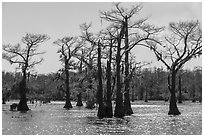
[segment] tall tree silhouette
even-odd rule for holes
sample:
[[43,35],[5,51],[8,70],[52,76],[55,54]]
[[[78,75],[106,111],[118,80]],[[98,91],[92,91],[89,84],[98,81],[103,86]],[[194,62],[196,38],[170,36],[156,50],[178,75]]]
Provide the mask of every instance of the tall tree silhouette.
[[[128,73],[130,72],[129,67],[129,58],[130,50],[136,46],[137,45],[139,45],[143,43],[147,40],[154,40],[152,36],[156,34],[162,30],[162,28],[156,27],[152,25],[146,24],[145,21],[149,18],[144,18],[136,20],[137,21],[132,21],[133,17],[139,13],[143,7],[141,3],[137,4],[138,5],[133,6],[129,9],[122,7],[120,3],[114,3],[115,8],[109,11],[101,11],[101,19],[103,19],[114,24],[113,26],[119,26],[122,28],[118,28],[124,31],[121,37],[117,37],[122,39],[120,41],[120,58],[122,58],[124,54],[125,56],[125,78],[124,85],[125,83],[124,109],[120,109],[123,110],[125,115],[130,115],[133,113],[130,102],[129,91],[130,87],[130,83],[128,79],[130,74]],[[124,39],[124,45],[123,47],[122,43]],[[118,53],[119,55],[119,50]]]
[[65,81],[64,81],[66,96],[66,100],[64,108],[68,109],[72,108],[72,105],[70,101],[70,97],[69,80],[69,71],[71,67],[73,64],[74,60],[71,59],[76,55],[76,54],[78,50],[82,47],[82,44],[81,44],[77,42],[77,38],[75,37],[63,37],[62,39],[58,39],[58,40],[54,42],[54,44],[60,46],[59,50],[56,52],[60,54],[60,62],[61,60],[64,65],[65,79]]
[[24,45],[25,43],[25,46],[24,47],[19,44],[15,45],[14,46],[9,44],[7,45],[3,45],[3,59],[9,60],[8,61],[12,64],[16,64],[20,65],[17,67],[20,68],[22,71],[23,76],[21,81],[19,83],[18,88],[19,86],[18,91],[20,95],[20,102],[19,102],[17,110],[20,111],[28,111],[29,109],[27,105],[26,93],[28,89],[27,88],[26,82],[27,78],[27,71],[43,61],[43,57],[39,60],[33,60],[34,57],[38,55],[45,53],[43,52],[37,52],[37,48],[38,48],[40,44],[48,40],[50,38],[46,35],[36,34],[31,34],[27,33],[21,40]]
[[169,110],[168,114],[171,115],[179,115],[180,113],[177,107],[176,92],[175,88],[176,86],[176,77],[178,72],[185,64],[187,62],[193,58],[199,57],[202,53],[202,32],[199,21],[185,21],[187,22],[170,23],[169,26],[168,36],[165,36],[163,42],[159,41],[149,42],[147,42],[147,47],[151,49],[154,53],[159,61],[161,61],[167,68],[169,72],[168,77],[168,87],[171,95],[170,100]]

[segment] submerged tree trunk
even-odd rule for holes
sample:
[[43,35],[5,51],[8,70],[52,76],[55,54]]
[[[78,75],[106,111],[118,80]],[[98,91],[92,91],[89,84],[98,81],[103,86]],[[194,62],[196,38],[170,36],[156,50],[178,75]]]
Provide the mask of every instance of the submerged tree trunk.
[[129,49],[128,38],[128,20],[126,15],[125,20],[124,26],[125,30],[125,51],[126,49],[125,54],[125,87],[124,102],[124,113],[125,115],[129,115],[133,114],[133,112],[131,106],[129,92],[130,85],[129,76],[129,54],[128,47]]
[[173,73],[171,75],[171,79],[170,94],[170,99],[169,110],[168,115],[177,115],[181,114],[178,109],[177,104],[177,102],[175,92],[175,84],[176,80],[175,82],[176,78],[176,74],[173,70],[171,73]]
[[17,111],[28,111],[29,109],[27,105],[26,92],[27,92],[26,79],[26,70],[23,70],[23,77],[20,83],[19,84],[19,89],[20,97],[20,101],[17,108]]
[[68,61],[66,61],[65,64],[65,73],[66,77],[65,81],[66,93],[66,100],[64,108],[67,109],[73,108],[72,107],[72,105],[70,100],[70,96],[69,83],[69,74],[68,65]]
[[103,102],[103,94],[102,75],[101,60],[101,46],[99,41],[98,44],[98,83],[99,81],[97,96],[97,100],[99,104],[98,112],[97,115],[100,119],[105,117],[106,116],[105,112],[105,108]]

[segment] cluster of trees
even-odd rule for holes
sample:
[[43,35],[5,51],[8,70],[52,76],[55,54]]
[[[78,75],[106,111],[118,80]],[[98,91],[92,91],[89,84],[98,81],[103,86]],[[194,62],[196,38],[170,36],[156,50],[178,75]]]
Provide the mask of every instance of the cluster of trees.
[[[56,76],[43,83],[45,88],[47,88],[46,84],[53,81],[63,81],[63,83],[58,87],[59,91],[64,91],[66,95],[66,102],[64,108],[72,108],[72,105],[70,101],[70,86],[78,86],[78,97],[80,101],[82,94],[81,91],[88,90],[87,92],[94,94],[88,97],[93,101],[95,96],[99,106],[97,115],[99,118],[116,116],[114,117],[122,117],[133,113],[130,102],[131,96],[131,89],[134,89],[134,85],[138,85],[137,81],[138,77],[136,72],[141,69],[141,67],[149,63],[136,62],[136,60],[132,59],[131,50],[136,46],[142,46],[149,49],[154,53],[158,60],[162,62],[167,67],[167,72],[161,71],[164,78],[166,77],[167,84],[166,86],[170,92],[170,97],[169,114],[178,115],[180,113],[177,107],[176,91],[177,87],[177,76],[184,77],[179,75],[183,65],[191,59],[200,56],[202,53],[202,34],[200,25],[198,21],[190,21],[174,23],[170,23],[168,28],[155,26],[147,23],[148,18],[133,20],[136,15],[140,12],[143,6],[140,4],[133,6],[129,9],[122,7],[120,3],[114,3],[114,8],[109,11],[101,11],[100,14],[101,20],[109,22],[109,26],[96,34],[90,32],[91,24],[84,23],[80,26],[81,34],[79,37],[64,37],[53,42],[53,44],[59,47],[58,53],[63,66],[63,68],[58,71]],[[37,52],[37,47],[43,42],[50,38],[46,35],[26,34],[22,41],[25,45],[25,49],[19,44],[14,46],[8,45],[3,45],[3,58],[7,60],[11,63],[17,63],[22,71],[22,79],[18,84],[17,90],[20,94],[20,102],[18,106],[18,111],[25,111],[29,110],[26,101],[26,94],[32,86],[28,89],[28,79],[32,75],[28,72],[33,66],[42,62],[42,59],[35,61],[31,60],[37,55],[42,54],[42,52]],[[157,73],[153,73],[147,70],[142,70],[139,80],[141,85],[136,87],[141,87],[141,90],[146,92],[146,98],[152,94],[156,94],[152,90],[159,92],[167,88],[161,89],[160,76],[156,82],[152,78],[156,77]],[[79,76],[74,78],[78,80],[78,85],[70,84],[71,79],[70,74],[75,75]],[[112,96],[115,95],[115,109],[113,114],[112,101]],[[44,92],[42,85],[40,90],[37,92]],[[81,104],[79,100],[77,104]],[[132,95],[132,97],[137,95]]]

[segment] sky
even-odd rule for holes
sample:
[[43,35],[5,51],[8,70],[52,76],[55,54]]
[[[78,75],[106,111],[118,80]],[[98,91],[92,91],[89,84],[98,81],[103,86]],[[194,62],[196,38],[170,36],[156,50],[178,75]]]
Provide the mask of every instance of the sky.
[[[62,67],[61,63],[59,60],[59,54],[56,53],[58,48],[57,46],[53,45],[53,40],[54,41],[65,36],[76,36],[80,35],[80,29],[79,25],[85,22],[89,23],[92,22],[92,28],[93,32],[97,32],[105,27],[105,23],[101,22],[99,11],[107,11],[113,8],[113,4],[109,2],[99,2],[95,3],[87,2],[80,2],[76,3],[66,2],[65,3],[59,2],[46,2],[42,3],[32,2],[2,2],[2,44],[12,44],[14,45],[21,42],[21,38],[27,33],[42,34],[47,34],[50,38],[50,40],[44,43],[39,47],[39,51],[45,51],[47,52],[41,56],[45,59],[41,64],[35,66],[35,71],[38,73],[48,73],[55,72]],[[172,22],[191,20],[197,20],[202,21],[202,2],[189,3],[191,2],[173,2],[175,3],[166,2],[162,3],[158,2],[143,2],[143,8],[135,19],[146,17],[150,17],[148,20],[149,23],[159,26],[168,26],[168,23],[174,21]],[[136,55],[137,61],[152,61],[152,63],[149,67],[158,67],[162,66],[162,63],[157,61],[153,53],[147,49],[139,47],[135,47],[131,52]],[[202,57],[198,58],[199,59],[194,59],[186,64],[184,68],[192,69],[196,66],[202,66]],[[2,59],[2,70],[14,72],[16,66],[11,64],[7,61]],[[137,4],[135,3],[123,3],[122,5],[129,7],[131,5]]]

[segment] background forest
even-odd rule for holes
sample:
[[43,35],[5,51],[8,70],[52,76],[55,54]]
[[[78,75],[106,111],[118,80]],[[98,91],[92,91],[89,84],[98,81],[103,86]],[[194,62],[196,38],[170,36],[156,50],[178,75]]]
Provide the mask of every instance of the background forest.
[[[134,73],[130,83],[131,83],[130,87],[130,93],[131,101],[138,100],[164,100],[169,98],[169,92],[167,86],[167,72],[162,68],[155,68],[157,67],[151,69],[149,68],[138,69],[134,71]],[[58,73],[42,74],[30,75],[28,79],[28,87],[29,89],[27,95],[29,100],[35,99],[40,100],[44,100],[44,101],[48,100],[65,101],[65,92],[59,87],[63,87],[63,81],[58,77],[63,74]],[[194,70],[183,70],[180,72],[181,78],[181,88],[182,96],[183,100],[197,100],[201,101],[202,93],[202,71],[201,67],[195,67]],[[70,77],[70,96],[71,100],[75,101],[77,100],[77,96],[80,92],[82,95],[82,100],[85,101],[87,100],[89,96],[93,96],[93,94],[87,90],[88,83],[87,78],[87,72],[84,71],[83,73],[71,72]],[[2,74],[2,83],[3,97],[5,100],[20,99],[16,90],[15,91],[16,86],[15,86],[18,81],[23,75],[20,73],[7,72],[3,71]],[[96,80],[93,85],[95,91],[94,96],[96,96],[97,86]],[[85,79],[83,82],[83,88],[80,87],[80,79]],[[103,79],[104,83],[104,88],[106,80],[104,75]],[[177,95],[180,87],[177,84]],[[115,99],[115,93],[113,93],[112,98]],[[111,78],[114,79],[114,76]]]

